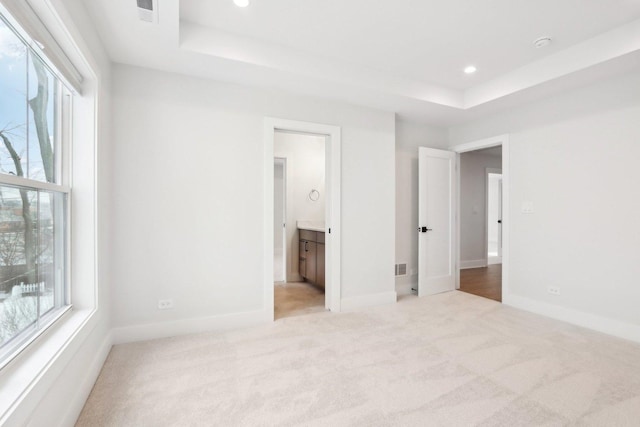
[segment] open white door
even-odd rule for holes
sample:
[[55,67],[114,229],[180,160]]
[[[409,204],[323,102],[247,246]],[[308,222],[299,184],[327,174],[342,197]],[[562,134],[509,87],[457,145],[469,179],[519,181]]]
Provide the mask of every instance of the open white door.
[[487,168],[486,181],[486,188],[487,222],[486,226],[487,234],[487,265],[500,264],[502,263],[501,233],[502,213],[502,174],[500,169]]
[[455,249],[454,244],[455,222],[454,217],[455,207],[456,175],[455,171],[456,153],[448,151],[419,147],[419,206],[418,211],[419,227],[418,296],[424,296],[454,290],[456,273],[455,268]]

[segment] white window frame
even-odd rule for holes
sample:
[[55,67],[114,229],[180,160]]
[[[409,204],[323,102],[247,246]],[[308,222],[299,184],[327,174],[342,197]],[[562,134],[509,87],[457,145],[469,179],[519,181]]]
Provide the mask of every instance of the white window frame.
[[[71,219],[67,226],[71,236],[68,244],[69,258],[68,277],[72,292],[68,295],[73,307],[40,335],[5,367],[0,370],[0,425],[47,424],[46,414],[55,405],[66,405],[56,410],[62,415],[61,424],[72,425],[75,421],[112,344],[109,328],[109,288],[100,284],[100,280],[109,280],[108,257],[99,253],[109,253],[109,218],[99,214],[99,207],[108,208],[110,202],[108,177],[109,173],[98,167],[98,157],[108,160],[110,95],[110,62],[99,41],[85,38],[87,28],[84,21],[74,21],[87,17],[81,5],[60,0],[1,0],[0,9],[4,8],[22,25],[27,22],[58,46],[62,56],[56,59],[69,61],[82,77],[73,88],[73,113],[69,124],[72,137],[64,154],[69,174],[67,183],[72,189],[67,207]],[[56,49],[46,49],[49,55],[56,55]],[[84,368],[80,374],[75,367],[79,365]],[[70,83],[74,76],[64,76]]]
[[49,71],[55,76],[59,94],[55,100],[57,109],[55,117],[56,123],[56,134],[53,142],[56,182],[52,183],[8,174],[0,173],[0,185],[23,189],[63,194],[65,198],[64,221],[64,269],[62,281],[63,300],[60,307],[42,316],[38,313],[35,328],[28,328],[12,337],[6,348],[0,348],[0,370],[9,364],[41,335],[66,313],[72,309],[71,298],[70,268],[71,264],[71,228],[72,224],[71,215],[71,168],[73,101],[73,93],[66,81],[47,58],[30,39],[29,35],[23,30],[7,10],[0,6],[0,12],[6,19],[7,26],[25,45],[26,51],[31,51],[41,59]]

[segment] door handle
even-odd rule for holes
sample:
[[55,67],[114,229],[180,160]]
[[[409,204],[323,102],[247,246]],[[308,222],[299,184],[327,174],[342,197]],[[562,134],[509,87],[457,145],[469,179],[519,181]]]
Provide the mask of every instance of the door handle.
[[502,224],[502,220],[498,220],[497,222],[498,224]]
[[427,231],[431,231],[433,230],[426,227],[419,227],[418,230],[419,232],[424,233],[429,232]]

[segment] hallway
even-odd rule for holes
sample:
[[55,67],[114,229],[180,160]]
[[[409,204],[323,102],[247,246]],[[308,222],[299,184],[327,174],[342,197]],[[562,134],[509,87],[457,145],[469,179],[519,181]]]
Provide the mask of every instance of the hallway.
[[472,294],[500,302],[502,301],[502,286],[501,282],[502,276],[502,264],[494,264],[487,267],[460,270],[460,291]]

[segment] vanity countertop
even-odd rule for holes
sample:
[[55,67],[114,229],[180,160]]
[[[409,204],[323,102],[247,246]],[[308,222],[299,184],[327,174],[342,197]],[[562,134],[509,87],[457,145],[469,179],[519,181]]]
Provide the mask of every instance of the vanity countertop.
[[321,232],[325,232],[325,226],[324,222],[318,221],[297,221],[297,228],[305,230]]

